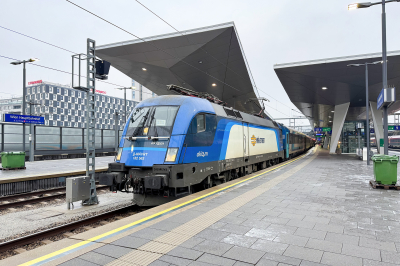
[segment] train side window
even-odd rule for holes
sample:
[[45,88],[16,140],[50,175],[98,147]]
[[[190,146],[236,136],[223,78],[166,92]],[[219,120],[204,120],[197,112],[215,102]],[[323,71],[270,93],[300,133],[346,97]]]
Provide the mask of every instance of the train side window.
[[205,116],[204,114],[200,114],[196,116],[197,124],[197,133],[202,132],[206,130],[206,125]]

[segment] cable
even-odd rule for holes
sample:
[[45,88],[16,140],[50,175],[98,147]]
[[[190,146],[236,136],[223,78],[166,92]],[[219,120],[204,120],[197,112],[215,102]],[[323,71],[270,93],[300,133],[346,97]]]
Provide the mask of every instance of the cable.
[[148,43],[152,46],[156,48],[156,49],[165,53],[174,58],[179,59],[180,59],[180,61],[193,68],[216,80],[223,84],[224,84],[238,91],[240,91],[240,90],[222,81],[206,72],[205,72],[193,65],[183,60],[182,60],[178,57],[173,55],[162,49],[158,47],[152,43],[147,41],[132,33],[126,30],[107,20],[82,7],[76,4],[69,0],[65,0],[68,2],[83,10],[96,17],[102,20],[131,35],[139,39],[144,42]]
[[13,30],[7,28],[2,26],[0,26],[0,28],[3,28],[4,29],[15,33],[32,39],[46,44],[57,48],[71,53],[78,54],[76,53],[66,49],[52,44],[41,40],[30,36]]
[[[59,72],[68,74],[72,75],[72,73],[70,72],[65,71],[49,67],[41,65],[40,65],[33,63],[28,63],[35,66],[44,68]],[[97,81],[112,85],[120,87],[124,87],[124,86],[109,82],[102,80],[97,80]],[[12,60],[16,61],[20,61],[20,60],[4,56],[0,55],[0,57],[1,57]],[[142,93],[144,93],[152,95],[152,93],[144,92],[142,90]],[[81,77],[86,78],[86,76],[81,75]],[[79,76],[78,74],[74,74],[75,76]]]

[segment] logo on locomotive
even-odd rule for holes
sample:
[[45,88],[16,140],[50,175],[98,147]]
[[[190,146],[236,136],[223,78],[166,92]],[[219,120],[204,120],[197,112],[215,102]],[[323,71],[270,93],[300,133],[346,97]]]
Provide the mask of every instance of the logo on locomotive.
[[203,157],[208,156],[208,152],[204,152],[200,151],[197,153],[197,157]]
[[255,137],[254,134],[251,138],[251,143],[254,147],[256,143],[265,143],[265,138],[263,138]]

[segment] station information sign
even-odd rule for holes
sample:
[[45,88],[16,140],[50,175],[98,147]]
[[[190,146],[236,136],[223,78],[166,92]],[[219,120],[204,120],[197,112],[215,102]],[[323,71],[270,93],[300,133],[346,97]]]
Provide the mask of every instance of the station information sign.
[[21,115],[15,114],[4,114],[4,122],[20,123],[35,124],[44,124],[44,117],[38,116]]
[[313,129],[315,130],[313,131],[318,132],[328,132],[332,131],[331,127],[317,127]]
[[396,101],[396,91],[394,87],[390,88],[383,88],[379,94],[377,100],[377,108],[378,110],[382,108],[381,107],[385,106],[389,106],[394,102]]
[[388,126],[388,130],[400,130],[400,126]]

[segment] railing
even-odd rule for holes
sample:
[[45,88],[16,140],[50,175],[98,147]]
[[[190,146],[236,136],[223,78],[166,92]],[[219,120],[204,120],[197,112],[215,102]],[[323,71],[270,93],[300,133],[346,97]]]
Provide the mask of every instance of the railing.
[[[80,128],[56,127],[50,126],[34,125],[34,135],[33,139],[34,143],[34,151],[35,155],[76,154],[81,154],[85,153],[86,146],[86,142],[85,138],[86,134],[86,129]],[[0,123],[0,133],[1,151],[23,151],[23,124],[18,124]],[[96,153],[115,151],[116,145],[115,130],[96,129],[95,135]],[[30,133],[30,125],[25,125],[26,129],[25,144],[25,149],[27,153],[30,149],[29,135]],[[122,130],[119,129],[118,144],[122,134]]]

